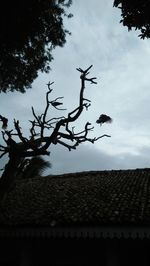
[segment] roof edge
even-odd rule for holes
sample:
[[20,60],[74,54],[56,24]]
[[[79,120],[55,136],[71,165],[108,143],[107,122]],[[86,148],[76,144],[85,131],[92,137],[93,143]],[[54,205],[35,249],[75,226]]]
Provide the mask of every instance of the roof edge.
[[0,228],[0,238],[6,237],[19,238],[82,238],[87,239],[85,238],[94,239],[129,239],[150,239],[150,226],[103,226],[99,227],[47,227],[16,227]]

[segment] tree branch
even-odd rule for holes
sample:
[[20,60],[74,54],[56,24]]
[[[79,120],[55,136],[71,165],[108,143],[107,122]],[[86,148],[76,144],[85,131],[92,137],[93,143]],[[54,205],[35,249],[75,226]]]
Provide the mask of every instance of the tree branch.
[[36,120],[39,125],[41,124],[39,119],[35,113],[33,106],[32,108],[31,106],[33,115],[34,116]]
[[27,138],[23,137],[22,133],[20,129],[21,129],[19,125],[19,120],[16,121],[14,118],[14,125],[17,132],[17,134],[21,141],[25,144],[27,143],[28,139]]
[[5,132],[3,131],[1,131],[2,135],[2,137],[5,143],[7,144],[7,139],[5,137]]
[[46,106],[43,116],[42,122],[40,126],[41,126],[41,136],[42,138],[44,134],[44,130],[46,122],[46,118],[50,103],[49,102],[49,95],[52,91],[51,86],[54,82],[50,83],[50,82],[47,84],[48,88],[48,92],[46,94]]
[[[88,108],[90,106],[88,105],[87,107],[87,103],[84,103],[84,100],[87,100],[83,97],[85,86],[85,81],[90,81],[90,82],[95,84],[95,81],[94,82],[93,79],[95,80],[95,77],[93,78],[87,79],[87,75],[90,73],[88,71],[92,68],[92,64],[90,67],[85,70],[85,71],[80,68],[77,68],[78,71],[82,73],[80,77],[81,81],[81,85],[79,101],[79,106],[73,110],[73,111],[69,113],[67,118],[62,119],[56,123],[54,130],[51,135],[48,142],[44,145],[43,149],[47,150],[46,149],[52,144],[50,143],[55,143],[56,140],[58,135],[59,135],[59,130],[61,127],[62,126],[66,125],[69,123],[76,121],[82,112],[84,107]],[[70,132],[69,131],[71,137],[71,130]]]
[[7,155],[8,151],[4,151],[0,156],[0,160],[6,153]]

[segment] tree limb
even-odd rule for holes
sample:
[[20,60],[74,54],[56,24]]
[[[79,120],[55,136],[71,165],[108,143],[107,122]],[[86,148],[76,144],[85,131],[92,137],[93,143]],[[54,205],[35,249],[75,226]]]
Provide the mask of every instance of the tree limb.
[[[50,144],[55,142],[59,134],[59,130],[61,127],[62,126],[67,125],[67,123],[70,123],[76,121],[82,112],[84,107],[87,107],[86,103],[84,103],[84,99],[85,100],[83,96],[85,87],[85,81],[89,81],[95,84],[96,83],[91,81],[93,81],[93,78],[87,80],[87,76],[89,73],[89,69],[91,69],[92,65],[90,67],[85,70],[85,71],[80,68],[77,69],[78,71],[82,73],[80,77],[81,81],[81,87],[79,99],[79,106],[73,110],[73,111],[69,113],[67,118],[62,119],[56,123],[56,125],[53,132],[52,133],[48,141],[42,148],[46,150],[50,145]],[[95,81],[95,78],[94,79]],[[72,115],[74,116],[71,116]]]
[[20,129],[21,129],[19,125],[19,120],[16,121],[14,118],[14,125],[17,132],[17,134],[21,141],[25,144],[27,143],[28,139],[27,138],[23,137],[22,133]]
[[7,155],[8,151],[4,151],[0,156],[0,160],[6,153]]

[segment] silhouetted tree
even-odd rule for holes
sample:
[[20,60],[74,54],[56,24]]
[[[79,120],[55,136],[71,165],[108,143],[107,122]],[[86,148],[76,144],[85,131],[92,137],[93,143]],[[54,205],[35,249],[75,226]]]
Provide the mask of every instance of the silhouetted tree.
[[[79,100],[79,105],[65,117],[64,116],[58,117],[48,118],[48,111],[51,106],[58,110],[66,110],[59,107],[63,103],[59,101],[64,97],[57,97],[56,99],[52,100],[49,99],[52,89],[51,87],[54,82],[47,84],[49,90],[46,94],[46,106],[44,111],[41,115],[37,115],[33,107],[32,108],[32,112],[34,119],[30,121],[31,125],[30,130],[30,135],[28,138],[22,133],[19,120],[14,120],[14,125],[15,131],[4,128],[2,132],[3,139],[6,145],[0,145],[1,158],[7,153],[9,157],[9,160],[5,167],[5,168],[0,180],[0,195],[1,199],[5,197],[6,193],[11,189],[12,189],[15,183],[16,174],[21,163],[23,158],[29,157],[33,157],[41,155],[50,155],[48,148],[51,148],[51,145],[55,145],[59,144],[65,147],[70,151],[75,148],[80,144],[84,142],[89,142],[93,143],[101,138],[106,136],[109,137],[111,136],[105,134],[97,137],[91,138],[88,137],[88,133],[94,128],[91,123],[87,122],[83,130],[79,132],[76,132],[75,127],[71,127],[72,123],[76,121],[80,116],[84,109],[88,110],[90,106],[90,101],[84,97],[85,83],[90,81],[92,84],[96,84],[95,78],[88,78],[89,72],[92,66],[92,65],[85,70],[80,69],[82,68],[76,68],[80,72],[81,86]],[[1,119],[3,124],[3,115]]]
[[66,40],[66,33],[70,33],[64,28],[63,21],[63,16],[71,17],[71,14],[67,14],[65,10],[72,4],[72,0],[25,0],[21,1],[15,0],[13,1],[2,1],[0,9],[0,82],[0,91],[4,92],[17,90],[18,91],[23,92],[30,87],[32,83],[37,76],[39,71],[45,72],[49,72],[50,68],[49,64],[52,59],[52,50],[57,46],[63,46]]
[[150,1],[148,0],[115,0],[114,2],[114,6],[120,8],[122,13],[121,14],[122,18],[120,22],[122,22],[124,26],[128,26],[128,30],[130,30],[133,28],[137,29],[141,31],[141,34],[138,36],[143,39],[146,38],[150,38]]

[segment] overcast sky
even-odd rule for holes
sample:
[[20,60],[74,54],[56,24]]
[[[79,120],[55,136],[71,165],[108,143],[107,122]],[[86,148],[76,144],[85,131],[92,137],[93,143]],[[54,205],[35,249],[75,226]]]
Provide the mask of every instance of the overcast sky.
[[[129,31],[119,23],[121,18],[119,9],[113,8],[113,1],[107,0],[75,0],[69,11],[75,16],[66,21],[64,26],[72,32],[72,35],[67,37],[67,42],[63,48],[58,48],[53,52],[54,60],[51,65],[52,71],[48,74],[40,74],[33,84],[33,88],[28,90],[25,94],[17,93],[1,93],[0,98],[1,114],[9,118],[9,129],[13,127],[11,122],[15,118],[20,120],[20,124],[23,130],[27,134],[27,130],[29,126],[28,120],[32,118],[31,109],[32,105],[39,114],[44,111],[45,101],[46,84],[50,81],[55,81],[51,97],[64,96],[64,106],[69,111],[77,107],[80,88],[79,72],[76,71],[76,67],[86,68],[92,64],[91,77],[97,76],[98,85],[87,84],[85,92],[87,98],[91,100],[92,104],[89,110],[84,112],[79,120],[76,124],[76,131],[82,129],[87,120],[95,126],[91,136],[99,136],[103,134],[109,134],[112,138],[103,138],[94,144],[87,143],[81,146],[75,151],[70,152],[59,145],[52,147],[50,159],[52,166],[48,173],[54,174],[90,170],[122,169],[141,168],[149,168],[150,164],[150,120],[149,116],[150,110],[150,77],[149,73],[150,55],[150,40],[141,40],[138,36],[139,32]],[[95,123],[101,113],[105,113],[113,118],[113,124],[105,124],[101,127]],[[54,116],[66,115],[65,112],[54,111],[49,112],[50,118]],[[6,159],[4,157],[1,161],[1,167]],[[44,158],[49,160],[49,156]]]

